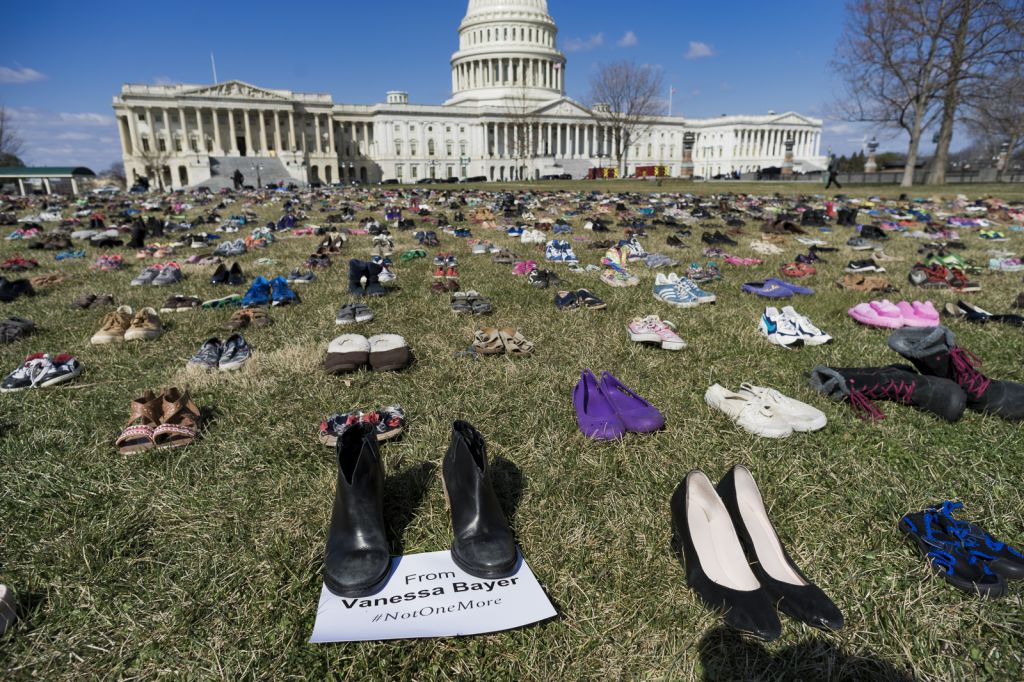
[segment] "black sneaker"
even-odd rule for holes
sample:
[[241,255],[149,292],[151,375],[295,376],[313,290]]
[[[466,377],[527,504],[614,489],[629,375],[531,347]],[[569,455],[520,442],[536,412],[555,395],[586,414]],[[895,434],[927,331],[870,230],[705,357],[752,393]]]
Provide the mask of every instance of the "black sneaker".
[[42,388],[57,385],[71,380],[80,375],[82,371],[82,366],[71,354],[63,353],[51,359],[49,355],[44,355],[32,378],[32,386]]
[[234,334],[225,341],[218,365],[218,369],[222,371],[228,371],[240,369],[251,357],[252,353],[251,349],[240,334]]
[[964,549],[956,537],[949,534],[941,527],[934,509],[905,515],[899,522],[899,529],[913,541],[932,567],[949,584],[965,592],[991,598],[1003,597],[1007,591],[1007,584],[1005,579],[991,570],[986,560],[973,553]]
[[12,392],[27,389],[33,387],[33,378],[42,364],[43,360],[46,356],[40,353],[27,356],[24,363],[8,374],[0,384],[0,392]]
[[189,366],[197,367],[209,370],[216,369],[218,365],[222,352],[222,345],[219,339],[215,338],[211,338],[204,343],[197,352],[188,362]]
[[886,271],[883,267],[876,265],[873,260],[861,260],[857,261],[850,261],[845,269],[845,272],[850,273],[857,273],[874,272],[883,273]]
[[959,539],[964,549],[974,555],[987,560],[991,570],[1009,580],[1024,579],[1024,554],[1012,546],[997,540],[981,527],[955,518],[953,512],[962,508],[963,504],[946,501],[940,506],[929,510],[937,513],[938,524],[950,535]]

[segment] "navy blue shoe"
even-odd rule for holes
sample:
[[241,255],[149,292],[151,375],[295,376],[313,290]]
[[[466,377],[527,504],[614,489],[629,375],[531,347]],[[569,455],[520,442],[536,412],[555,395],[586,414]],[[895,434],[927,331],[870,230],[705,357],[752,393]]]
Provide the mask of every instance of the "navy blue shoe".
[[254,280],[242,300],[243,307],[255,307],[266,306],[271,303],[271,284],[262,276],[258,276]]
[[290,304],[299,303],[299,297],[289,286],[286,280],[283,276],[279,276],[270,281],[272,306],[281,306]]
[[957,539],[965,550],[988,561],[988,565],[991,570],[1009,580],[1024,579],[1024,554],[1010,545],[997,540],[981,527],[965,521],[954,519],[953,511],[963,508],[963,504],[945,501],[941,506],[930,510],[938,514],[937,521],[945,532]]
[[1003,597],[1007,591],[1006,579],[990,570],[987,560],[963,548],[957,538],[945,532],[939,522],[938,515],[933,509],[904,515],[899,524],[900,530],[914,542],[933,568],[951,585],[965,592],[989,598]]

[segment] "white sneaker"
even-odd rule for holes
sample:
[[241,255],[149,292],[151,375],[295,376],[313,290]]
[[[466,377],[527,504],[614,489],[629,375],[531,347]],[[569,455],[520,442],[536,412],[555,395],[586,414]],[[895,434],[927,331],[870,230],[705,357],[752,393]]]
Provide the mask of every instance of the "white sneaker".
[[784,250],[774,244],[761,240],[751,241],[749,246],[752,251],[764,255],[775,255],[783,253]]
[[795,240],[804,245],[811,246],[824,246],[828,243],[819,239],[804,237],[797,237]]
[[803,432],[820,430],[827,424],[827,417],[823,412],[803,402],[787,397],[774,389],[743,383],[738,391],[738,395],[745,395],[771,406],[776,414],[788,421],[794,431]]
[[749,394],[734,393],[715,383],[705,392],[705,402],[711,407],[722,411],[743,429],[753,434],[770,438],[782,438],[790,436],[794,430],[791,422],[776,411],[773,406]]
[[805,316],[799,313],[791,306],[784,306],[781,311],[782,317],[789,321],[797,330],[802,336],[804,344],[808,346],[816,346],[825,344],[832,341],[832,337],[818,328]]
[[788,318],[781,314],[775,307],[766,307],[759,321],[758,328],[760,332],[770,343],[787,348],[802,344],[805,339],[799,328]]

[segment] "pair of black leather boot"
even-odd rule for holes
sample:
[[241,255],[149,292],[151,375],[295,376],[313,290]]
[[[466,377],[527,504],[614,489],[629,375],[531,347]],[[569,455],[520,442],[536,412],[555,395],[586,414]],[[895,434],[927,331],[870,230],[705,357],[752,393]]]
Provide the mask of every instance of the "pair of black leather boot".
[[872,400],[889,400],[931,412],[951,422],[959,420],[966,408],[987,413],[1011,420],[1024,420],[1024,384],[991,379],[980,372],[981,360],[969,351],[958,346],[954,334],[944,326],[922,328],[906,328],[895,331],[888,338],[889,347],[911,362],[913,366],[900,365],[878,368],[835,368],[819,366],[812,369],[810,381],[812,388],[836,400],[849,400],[854,407],[875,418],[884,418],[883,414],[871,404]]
[[737,464],[714,488],[704,472],[693,469],[679,485],[671,498],[673,546],[684,566],[689,586],[709,608],[724,612],[725,623],[738,630],[769,641],[780,637],[782,628],[776,610],[813,627],[825,630],[840,630],[844,621],[842,613],[822,590],[809,581],[795,564],[781,543],[765,509],[761,494],[749,470]]
[[[371,427],[354,427],[347,429],[337,441],[338,480],[324,562],[323,576],[325,585],[334,594],[350,598],[371,595],[383,588],[389,576],[391,560],[383,513],[383,493],[384,477],[376,437]],[[518,554],[513,534],[491,485],[484,438],[471,424],[457,420],[453,425],[449,446],[444,458],[442,469],[444,489],[451,511],[454,539],[451,549],[452,560],[465,572],[482,579],[499,579],[512,575],[517,567]]]
[[[379,276],[383,270],[383,265],[371,262],[353,259],[349,260],[348,282],[348,294],[356,296],[381,296],[386,295],[387,291],[379,281]],[[365,278],[365,289],[363,283],[363,278]]]

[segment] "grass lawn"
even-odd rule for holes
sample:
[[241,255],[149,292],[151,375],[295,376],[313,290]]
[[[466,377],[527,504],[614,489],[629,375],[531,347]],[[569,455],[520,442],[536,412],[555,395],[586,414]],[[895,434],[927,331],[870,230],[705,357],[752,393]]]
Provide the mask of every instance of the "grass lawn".
[[[369,302],[377,317],[357,333],[401,333],[410,343],[419,361],[404,373],[327,376],[319,369],[345,296],[345,258],[369,256],[370,236],[353,237],[334,267],[300,290],[302,305],[271,311],[273,327],[244,333],[257,355],[240,373],[195,374],[184,363],[207,337],[221,336],[230,310],[162,315],[169,331],[156,342],[91,346],[89,340],[105,311],[68,311],[68,303],[82,291],[112,292],[122,304],[158,307],[168,294],[225,295],[195,270],[178,289],[127,286],[140,268],[129,251],[124,272],[93,273],[87,259],[54,263],[50,253],[36,252],[44,272],[61,271],[74,278],[34,298],[4,305],[2,313],[33,318],[42,328],[34,337],[0,348],[0,368],[10,372],[29,352],[73,352],[87,368],[78,381],[59,388],[0,395],[0,580],[18,591],[20,622],[0,639],[3,678],[446,679],[848,679],[1011,680],[1024,678],[1024,612],[1019,583],[1002,601],[986,602],[958,592],[937,578],[896,529],[900,515],[948,499],[964,500],[967,514],[1003,540],[1024,544],[1024,435],[1018,425],[971,412],[955,425],[892,403],[880,403],[889,419],[874,425],[809,390],[804,373],[815,365],[874,366],[901,360],[885,346],[885,332],[856,325],[845,310],[868,296],[842,292],[833,283],[852,254],[841,248],[808,282],[820,292],[793,304],[837,340],[828,346],[789,351],[768,344],[755,329],[764,302],[739,291],[740,283],[777,274],[787,256],[770,256],[756,268],[725,266],[716,306],[675,310],[651,298],[654,272],[639,266],[640,287],[612,290],[591,274],[554,267],[573,288],[588,287],[610,304],[605,311],[556,311],[551,290],[539,291],[446,234],[439,250],[458,254],[463,287],[488,295],[497,309],[488,319],[455,316],[446,297],[430,293],[431,260],[398,263],[397,255],[415,244],[409,231],[396,234],[396,280],[392,296]],[[503,459],[496,482],[526,558],[560,612],[556,619],[519,630],[473,638],[309,646],[321,583],[320,572],[336,476],[333,453],[316,441],[317,424],[328,413],[397,403],[410,416],[407,436],[382,448],[386,476],[386,518],[396,554],[448,549],[452,535],[438,470],[454,418],[469,419],[488,439],[491,457]],[[768,646],[740,640],[699,604],[670,548],[669,496],[688,470],[700,467],[716,482],[736,462],[751,467],[781,538],[804,573],[830,594],[847,617],[843,631],[825,635],[783,617],[784,636]],[[586,441],[576,426],[570,393],[582,367],[611,371],[666,413],[666,430],[609,444]],[[190,384],[196,404],[212,412],[197,443],[184,449],[121,457],[113,446],[133,399],[149,388]],[[774,441],[750,436],[704,404],[703,393],[715,381],[734,389],[744,380],[771,387],[823,409],[830,419],[825,431]],[[982,357],[989,376],[1024,381],[1024,341],[1018,328],[951,323],[962,345]],[[459,358],[478,326],[516,326],[538,346],[533,358]],[[317,237],[290,238],[239,259],[247,276],[286,274],[316,247]],[[632,317],[655,313],[675,321],[690,348],[674,353],[630,343],[625,326]],[[970,300],[993,312],[1006,312],[1022,286],[1019,275],[985,273]],[[908,300],[925,296],[905,280],[919,241],[894,237],[885,249],[909,260],[891,265],[891,278]],[[909,195],[1024,196],[1020,186],[916,188]],[[652,191],[654,184],[624,181],[546,186],[577,190]],[[751,185],[666,183],[660,191],[738,191]],[[821,185],[757,184],[759,193],[822,193]],[[964,230],[968,258],[985,263],[990,245]],[[673,255],[685,262],[701,259],[700,229]],[[524,256],[542,254],[499,233],[473,229]],[[663,227],[643,241],[650,252],[669,253]],[[847,194],[899,196],[898,187],[857,188]],[[603,252],[575,245],[583,263],[597,263]],[[734,253],[742,256],[758,226],[751,222]],[[264,222],[281,214],[277,205],[257,209]],[[19,251],[17,242],[0,242],[2,258]],[[847,228],[826,237],[837,247],[846,241]],[[313,224],[335,211],[315,205]],[[1023,235],[1015,233],[1005,248],[1021,250]],[[937,308],[958,295],[933,294]],[[275,258],[275,266],[257,266],[259,257]]]

